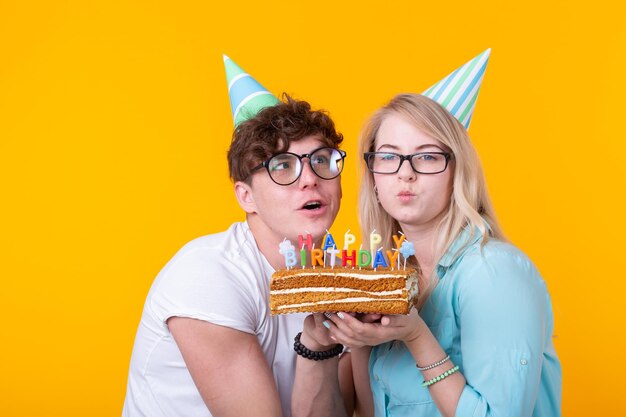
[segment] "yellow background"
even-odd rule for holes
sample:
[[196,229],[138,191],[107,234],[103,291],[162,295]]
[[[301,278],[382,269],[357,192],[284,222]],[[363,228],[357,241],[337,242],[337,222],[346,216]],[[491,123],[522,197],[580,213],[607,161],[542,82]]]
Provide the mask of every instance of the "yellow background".
[[512,3],[496,1],[364,1],[341,5],[338,1],[225,2],[219,7],[208,1],[0,1],[0,230],[2,341],[0,347],[0,416],[120,416],[133,340],[146,295],[155,275],[177,249],[194,237],[224,230],[230,223],[243,218],[230,189],[225,154],[233,130],[221,54],[225,52],[273,93],[285,91],[330,111],[344,135],[348,154],[342,210],[332,231],[356,230],[356,138],[364,118],[398,91],[420,92],[489,46],[493,49],[470,132],[482,159],[497,212],[510,239],[530,255],[543,274],[552,296],[556,322],[556,344],[563,366],[563,411],[566,416],[613,415],[626,412],[622,383],[625,374],[624,297],[626,147],[624,129],[626,93],[626,14],[610,1],[585,2],[532,0]]

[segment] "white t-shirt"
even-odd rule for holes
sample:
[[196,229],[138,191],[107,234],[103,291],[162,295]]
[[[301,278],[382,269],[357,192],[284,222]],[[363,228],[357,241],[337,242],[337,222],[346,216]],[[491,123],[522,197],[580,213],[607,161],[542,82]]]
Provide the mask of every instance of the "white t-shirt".
[[196,416],[211,417],[191,377],[180,352],[166,324],[170,317],[188,317],[239,330],[256,336],[274,375],[284,415],[289,416],[296,357],[293,348],[293,338],[302,328],[305,314],[270,316],[268,306],[270,277],[274,270],[259,250],[247,223],[234,223],[227,231],[195,239],[183,247],[158,274],[148,295],[137,333],[131,359],[127,389],[123,412],[124,417]]

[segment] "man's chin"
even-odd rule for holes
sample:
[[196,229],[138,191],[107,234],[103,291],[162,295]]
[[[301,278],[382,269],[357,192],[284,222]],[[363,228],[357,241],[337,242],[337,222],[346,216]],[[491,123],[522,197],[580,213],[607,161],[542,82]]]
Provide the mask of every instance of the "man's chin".
[[314,242],[315,241],[321,240],[326,234],[332,225],[332,222],[327,219],[318,219],[315,221],[304,221],[300,223],[299,222],[297,234],[302,235],[311,234]]

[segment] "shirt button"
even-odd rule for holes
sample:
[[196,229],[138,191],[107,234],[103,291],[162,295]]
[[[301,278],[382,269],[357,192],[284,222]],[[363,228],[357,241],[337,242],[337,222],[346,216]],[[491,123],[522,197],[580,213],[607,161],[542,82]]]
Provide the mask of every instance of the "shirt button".
[[376,380],[378,383],[379,379],[379,376],[378,375],[374,375],[375,382]]
[[520,363],[522,364],[520,365],[527,365],[528,363],[529,362],[525,359],[521,359]]

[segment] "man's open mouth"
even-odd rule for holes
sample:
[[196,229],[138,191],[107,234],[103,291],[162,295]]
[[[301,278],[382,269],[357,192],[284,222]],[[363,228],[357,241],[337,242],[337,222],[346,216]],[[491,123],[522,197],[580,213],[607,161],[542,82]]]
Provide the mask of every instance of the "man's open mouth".
[[310,201],[312,202],[307,202],[307,203],[303,205],[302,209],[309,210],[314,210],[319,208],[322,206],[321,202],[317,201]]

